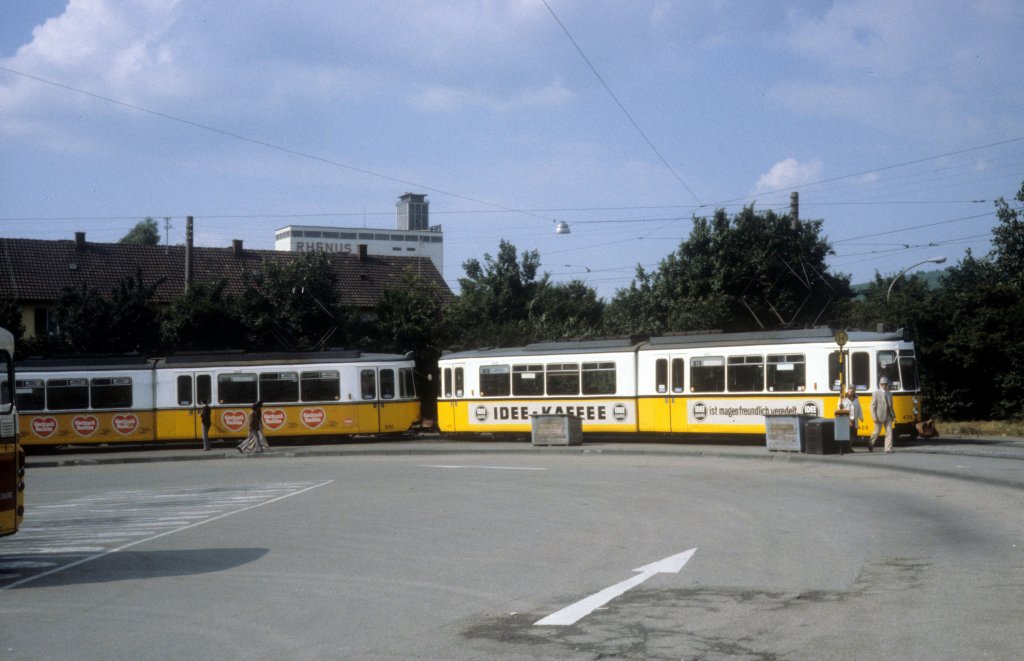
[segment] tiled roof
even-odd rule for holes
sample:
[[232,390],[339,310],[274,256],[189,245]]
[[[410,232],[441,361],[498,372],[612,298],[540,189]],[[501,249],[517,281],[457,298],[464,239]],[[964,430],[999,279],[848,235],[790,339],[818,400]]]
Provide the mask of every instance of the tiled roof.
[[[157,246],[84,242],[80,246],[73,240],[48,240],[0,238],[0,297],[26,302],[45,303],[57,302],[65,288],[80,289],[84,284],[106,296],[126,277],[133,278],[138,270],[147,286],[164,277],[154,295],[154,303],[168,303],[184,291],[185,246]],[[336,277],[338,300],[343,303],[366,309],[374,307],[386,289],[402,286],[404,273],[411,272],[438,286],[444,297],[451,297],[451,292],[431,260],[424,257],[367,256],[361,260],[357,254],[332,253],[328,255]],[[259,271],[264,262],[284,263],[298,258],[299,254],[285,251],[244,249],[237,256],[233,248],[194,247],[192,259],[192,283],[226,282],[226,293],[239,296],[244,290],[243,273]]]

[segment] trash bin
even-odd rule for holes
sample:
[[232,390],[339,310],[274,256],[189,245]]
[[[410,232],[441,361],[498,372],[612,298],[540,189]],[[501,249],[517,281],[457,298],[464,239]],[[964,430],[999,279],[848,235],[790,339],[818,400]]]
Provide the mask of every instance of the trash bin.
[[578,417],[564,414],[535,414],[531,416],[532,430],[532,445],[537,446],[566,445],[580,445],[582,441],[582,419]]
[[835,422],[827,418],[811,418],[806,424],[804,443],[804,452],[810,454],[835,454],[839,452],[839,448],[835,440]]

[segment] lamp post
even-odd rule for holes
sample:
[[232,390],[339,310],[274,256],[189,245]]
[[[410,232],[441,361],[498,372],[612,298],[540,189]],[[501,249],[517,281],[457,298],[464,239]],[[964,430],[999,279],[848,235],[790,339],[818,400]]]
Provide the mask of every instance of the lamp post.
[[939,256],[937,257],[930,258],[914,264],[906,268],[894,277],[888,288],[886,298],[886,303],[888,303],[893,286],[898,279],[913,268],[928,263],[942,264],[946,261],[946,256]]

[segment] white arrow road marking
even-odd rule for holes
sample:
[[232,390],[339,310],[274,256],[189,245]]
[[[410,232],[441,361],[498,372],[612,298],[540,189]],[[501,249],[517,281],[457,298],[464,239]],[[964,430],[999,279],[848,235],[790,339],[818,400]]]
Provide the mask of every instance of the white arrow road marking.
[[661,573],[678,573],[698,549],[694,548],[633,570],[639,573],[631,578],[609,587],[537,621],[533,625],[552,626],[561,626],[573,624],[600,607],[629,590],[641,584],[656,574]]

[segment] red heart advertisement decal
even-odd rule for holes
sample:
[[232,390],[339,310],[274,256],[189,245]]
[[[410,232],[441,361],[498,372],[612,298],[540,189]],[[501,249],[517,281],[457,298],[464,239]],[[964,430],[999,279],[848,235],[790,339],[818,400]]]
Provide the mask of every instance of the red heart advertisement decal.
[[115,415],[112,419],[113,428],[118,433],[122,435],[129,435],[135,431],[139,424],[139,419],[133,414],[126,414],[124,415]]
[[311,429],[315,429],[322,425],[326,417],[325,411],[320,408],[313,408],[311,409],[305,409],[301,411],[301,420],[305,426]]
[[286,415],[284,410],[279,409],[265,410],[262,417],[265,428],[272,430],[277,430],[285,424],[286,420]]
[[241,411],[233,411],[229,410],[222,413],[222,421],[225,427],[231,431],[237,431],[241,429],[245,426],[247,418],[246,414]]
[[85,437],[92,435],[99,428],[99,421],[95,416],[89,415],[84,416],[75,416],[72,421],[72,426],[75,432],[79,435]]
[[38,417],[31,420],[31,429],[36,436],[43,438],[47,438],[57,431],[57,420],[52,417]]

